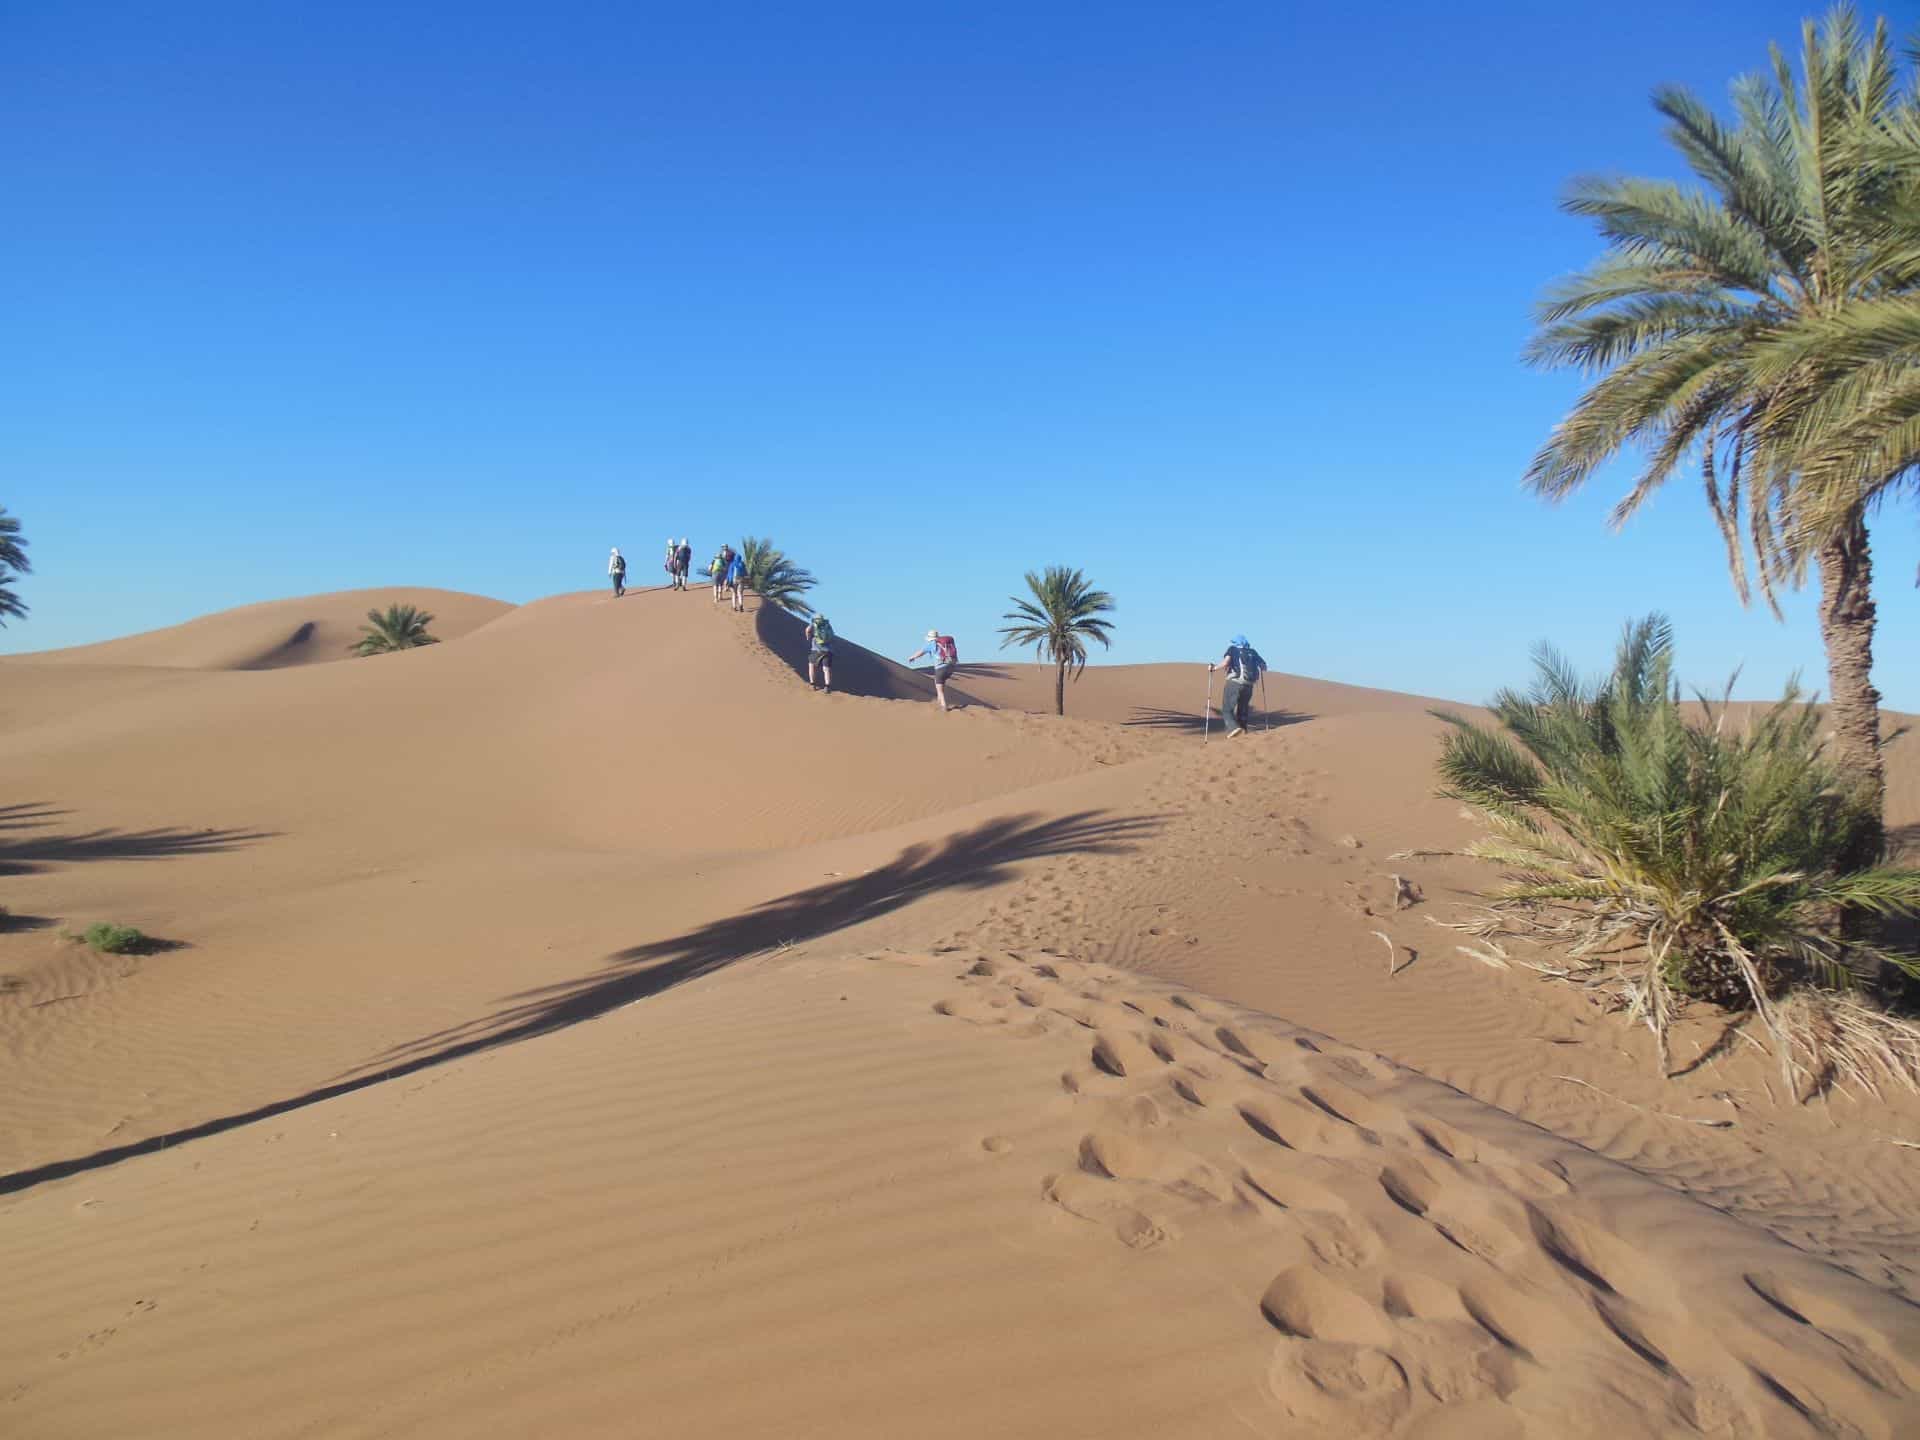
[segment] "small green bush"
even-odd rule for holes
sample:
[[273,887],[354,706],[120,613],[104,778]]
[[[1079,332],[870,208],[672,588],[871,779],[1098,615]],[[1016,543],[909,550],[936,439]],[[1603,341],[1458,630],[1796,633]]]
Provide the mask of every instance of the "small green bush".
[[106,922],[97,922],[86,929],[81,938],[92,948],[98,951],[114,954],[124,954],[135,953],[146,945],[148,937],[138,928]]

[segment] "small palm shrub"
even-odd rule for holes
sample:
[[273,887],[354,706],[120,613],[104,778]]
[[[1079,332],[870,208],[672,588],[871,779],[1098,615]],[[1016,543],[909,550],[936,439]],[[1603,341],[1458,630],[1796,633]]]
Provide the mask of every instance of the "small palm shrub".
[[1779,702],[1736,724],[1724,698],[1683,706],[1673,674],[1672,634],[1666,618],[1654,615],[1626,627],[1611,673],[1589,685],[1549,646],[1535,652],[1536,682],[1526,693],[1504,690],[1491,701],[1492,727],[1436,710],[1449,727],[1439,761],[1443,795],[1463,801],[1486,823],[1488,835],[1465,852],[1503,867],[1509,877],[1481,931],[1547,938],[1570,946],[1580,979],[1614,986],[1630,1014],[1650,1024],[1665,1074],[1669,1023],[1678,1002],[1697,999],[1758,1014],[1791,1086],[1888,1075],[1920,1088],[1920,1031],[1852,998],[1858,968],[1877,962],[1920,976],[1920,961],[1850,935],[1848,915],[1920,913],[1920,871],[1882,865],[1877,815],[1827,752],[1820,709],[1791,684]]
[[133,954],[146,946],[148,937],[137,928],[106,922],[97,922],[86,929],[81,937],[87,945],[98,951],[114,954]]
[[369,623],[362,627],[362,636],[351,648],[356,655],[365,656],[387,653],[439,643],[427,630],[435,617],[410,604],[394,604],[383,611],[371,608],[367,613]]
[[802,597],[818,584],[813,574],[796,564],[769,540],[751,536],[743,538],[740,549],[747,587],[763,599],[801,616],[812,614],[812,608]]

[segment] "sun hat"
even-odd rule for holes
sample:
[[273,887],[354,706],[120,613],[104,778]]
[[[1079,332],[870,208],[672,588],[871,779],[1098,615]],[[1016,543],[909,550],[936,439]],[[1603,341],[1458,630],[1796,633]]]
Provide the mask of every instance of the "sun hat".
[[930,629],[927,633],[925,638],[930,641],[937,640],[939,637],[937,629]]
[[1235,646],[1242,647],[1247,646],[1249,642],[1244,635],[1235,635],[1230,643]]

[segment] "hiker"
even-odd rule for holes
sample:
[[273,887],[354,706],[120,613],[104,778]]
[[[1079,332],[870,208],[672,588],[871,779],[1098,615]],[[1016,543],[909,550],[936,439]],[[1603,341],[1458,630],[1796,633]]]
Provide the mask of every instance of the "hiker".
[[668,584],[670,588],[677,588],[678,543],[670,537],[665,543],[665,548],[663,568],[669,577]]
[[676,569],[675,584],[677,589],[683,591],[687,590],[687,578],[690,573],[692,554],[692,550],[688,539],[683,537],[679,542],[675,555]]
[[713,586],[713,600],[716,605],[721,599],[725,583],[726,572],[734,557],[734,553],[730,545],[724,544],[709,565],[709,572]]
[[724,574],[724,587],[730,592],[733,610],[737,612],[745,612],[742,593],[746,569],[745,562],[742,555],[735,553],[730,561]]
[[923,657],[932,656],[934,663],[932,675],[938,704],[944,713],[950,709],[944,687],[957,665],[957,647],[952,637],[941,633],[935,628],[926,633],[924,646],[904,662],[911,665]]
[[624,594],[624,583],[626,571],[626,561],[617,547],[612,547],[608,568],[608,573],[611,579],[614,597],[621,598]]
[[816,684],[816,671],[824,680],[823,689],[830,691],[834,633],[830,624],[824,615],[815,613],[807,623],[806,632],[809,639],[808,676],[810,688]]
[[1223,688],[1220,711],[1229,738],[1236,738],[1247,729],[1249,706],[1254,689],[1267,667],[1265,661],[1244,635],[1235,635],[1221,660],[1209,665],[1209,672],[1224,668],[1228,674]]

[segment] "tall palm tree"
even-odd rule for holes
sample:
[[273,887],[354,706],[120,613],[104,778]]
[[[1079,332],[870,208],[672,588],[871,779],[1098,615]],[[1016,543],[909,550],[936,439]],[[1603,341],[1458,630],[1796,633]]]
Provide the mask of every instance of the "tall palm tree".
[[27,543],[20,535],[20,521],[0,505],[0,625],[4,625],[6,617],[25,619],[29,609],[18,597],[13,588],[13,582],[18,576],[31,573],[31,565],[25,553]]
[[373,608],[367,612],[369,624],[362,627],[362,638],[351,648],[356,655],[367,656],[405,650],[438,643],[437,639],[427,631],[434,617],[410,604],[393,604],[384,612]]
[[745,568],[747,585],[759,596],[791,612],[804,616],[812,613],[812,607],[801,597],[817,585],[816,576],[796,564],[767,539],[748,536],[742,540],[740,552]]
[[[1778,614],[1777,590],[1802,583],[1810,560],[1821,576],[1820,620],[1838,754],[1878,814],[1884,795],[1877,693],[1870,677],[1874,618],[1866,515],[1875,494],[1857,483],[1865,460],[1887,475],[1885,458],[1861,447],[1860,429],[1887,395],[1844,371],[1837,341],[1920,281],[1920,229],[1912,225],[1920,141],[1913,100],[1898,93],[1897,71],[1884,20],[1865,38],[1851,9],[1803,28],[1803,84],[1776,46],[1770,72],[1736,82],[1731,126],[1682,89],[1660,89],[1653,102],[1700,187],[1628,177],[1576,181],[1564,208],[1594,221],[1609,250],[1592,266],[1560,283],[1541,303],[1529,360],[1599,375],[1535,458],[1526,481],[1543,498],[1563,499],[1631,441],[1646,446],[1646,466],[1612,516],[1619,525],[1684,464],[1698,464],[1741,600],[1750,599],[1746,553],[1751,546],[1760,590]],[[1906,308],[1907,373],[1892,378],[1906,401],[1909,433],[1920,388],[1909,369],[1919,328]],[[1912,433],[1903,472],[1911,475]]]
[[1032,645],[1042,661],[1051,661],[1056,667],[1056,714],[1064,715],[1065,682],[1070,667],[1076,680],[1087,663],[1086,639],[1095,639],[1104,647],[1110,647],[1111,622],[1098,617],[1116,609],[1111,595],[1093,588],[1079,569],[1051,565],[1042,573],[1026,572],[1025,581],[1032,599],[1009,598],[1015,608],[1001,617],[1013,623],[1000,629],[1001,648]]

